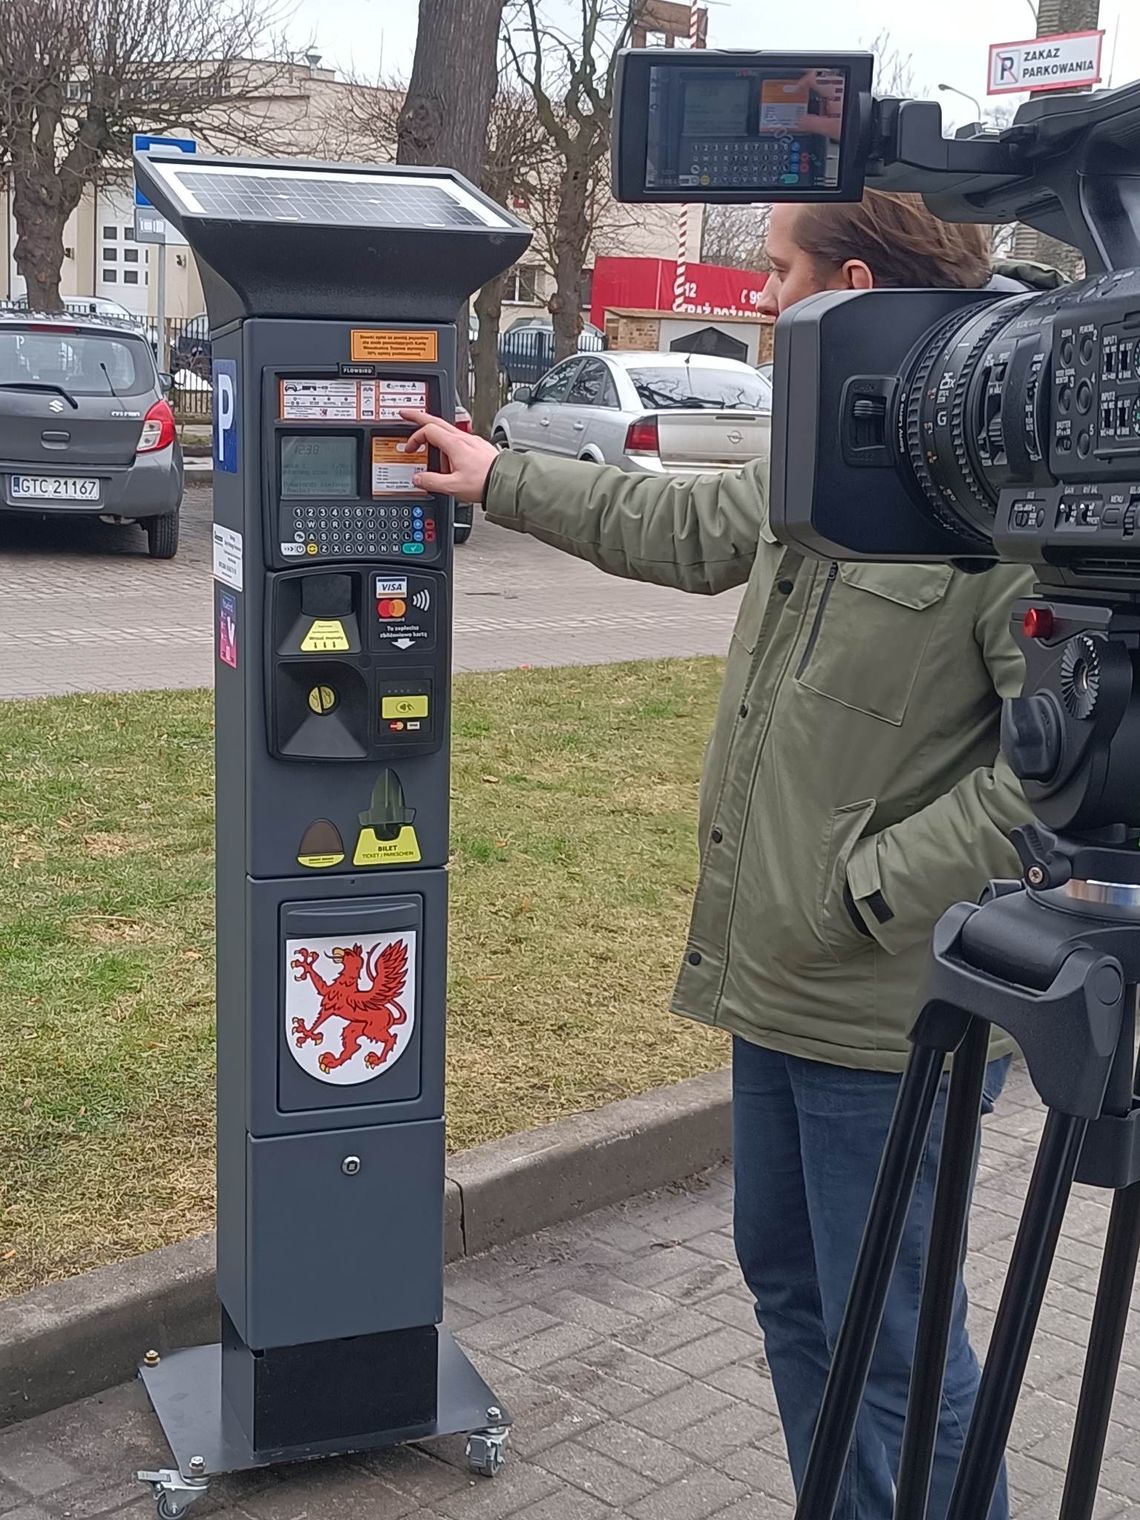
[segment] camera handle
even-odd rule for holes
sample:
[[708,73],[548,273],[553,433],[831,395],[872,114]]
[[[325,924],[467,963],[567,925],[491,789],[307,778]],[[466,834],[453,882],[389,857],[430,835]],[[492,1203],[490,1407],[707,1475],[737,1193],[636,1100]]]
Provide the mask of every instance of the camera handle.
[[981,1520],[991,1504],[1073,1180],[1115,1190],[1060,1520],[1091,1520],[1140,1241],[1140,1108],[1135,1099],[1134,1051],[1140,962],[1140,857],[1120,849],[1112,882],[1071,880],[1041,894],[1012,883],[995,883],[982,907],[957,904],[936,925],[922,1011],[911,1036],[913,1049],[900,1089],[796,1512],[797,1520],[832,1520],[903,1230],[948,1056],[953,1059],[895,1507],[895,1520],[925,1520],[956,1284],[964,1249],[979,1115],[991,1027],[1002,1029],[1018,1042],[1048,1114],[946,1520]]

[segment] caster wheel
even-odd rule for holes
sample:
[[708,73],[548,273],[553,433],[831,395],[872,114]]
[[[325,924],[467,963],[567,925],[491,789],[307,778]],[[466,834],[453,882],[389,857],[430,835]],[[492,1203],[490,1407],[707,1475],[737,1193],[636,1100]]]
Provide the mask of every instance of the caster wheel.
[[477,1433],[468,1438],[466,1451],[467,1463],[469,1471],[479,1476],[490,1478],[496,1477],[503,1467],[506,1455],[506,1431],[499,1433]]
[[161,1495],[156,1502],[156,1512],[159,1520],[182,1520],[187,1513],[188,1506],[179,1505],[171,1501],[167,1495]]

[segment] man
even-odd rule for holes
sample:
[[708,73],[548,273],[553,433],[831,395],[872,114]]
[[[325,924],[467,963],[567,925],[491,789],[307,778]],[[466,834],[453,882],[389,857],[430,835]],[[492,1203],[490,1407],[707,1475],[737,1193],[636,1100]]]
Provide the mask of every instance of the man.
[[[424,414],[408,412],[414,447],[425,440],[446,456],[448,468],[419,477],[427,489],[483,501],[490,521],[534,535],[611,573],[711,595],[747,583],[727,662],[724,688],[701,787],[699,884],[673,1008],[732,1032],[737,1251],[762,1329],[796,1484],[800,1484],[897,1089],[931,929],[951,902],[976,898],[989,878],[1017,872],[1007,831],[1029,816],[1020,787],[998,754],[999,703],[1020,690],[1024,665],[1009,628],[1011,602],[1031,584],[1027,573],[1002,566],[971,576],[941,565],[821,564],[777,544],[767,518],[767,462],[714,477],[655,477],[531,455],[505,454]],[[938,222],[917,198],[868,192],[861,204],[773,208],[765,308],[772,315],[823,289],[986,285],[993,274],[982,230]],[[890,1520],[942,1120],[942,1099],[932,1129],[836,1514],[839,1520]],[[978,1380],[961,1284],[946,1376],[929,1520],[944,1516]],[[1004,1081],[1009,1046],[997,1044],[986,1087],[990,1104]],[[1006,1520],[1009,1504],[1003,1475],[990,1520]]]

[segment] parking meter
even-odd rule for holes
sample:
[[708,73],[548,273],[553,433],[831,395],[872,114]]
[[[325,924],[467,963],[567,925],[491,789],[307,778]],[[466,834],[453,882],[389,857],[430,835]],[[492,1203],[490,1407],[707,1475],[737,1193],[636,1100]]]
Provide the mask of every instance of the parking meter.
[[453,503],[415,488],[413,476],[439,459],[402,451],[404,406],[454,414],[456,319],[471,293],[515,262],[530,240],[528,229],[451,171],[140,154],[135,173],[148,198],[185,236],[198,261],[209,313],[213,353],[217,809],[218,1254],[221,1343],[148,1358],[141,1371],[178,1468],[148,1475],[168,1516],[195,1498],[211,1474],[456,1432],[474,1432],[470,1459],[483,1472],[498,1468],[507,1417],[443,1325],[444,1069]]

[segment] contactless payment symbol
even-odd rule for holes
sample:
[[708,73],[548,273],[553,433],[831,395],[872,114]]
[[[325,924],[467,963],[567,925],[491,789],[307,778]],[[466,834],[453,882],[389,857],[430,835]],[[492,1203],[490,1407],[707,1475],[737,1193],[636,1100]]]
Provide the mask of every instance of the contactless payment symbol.
[[284,1003],[285,1035],[291,1054],[299,1066],[318,1081],[336,1085],[354,1085],[372,1080],[396,1064],[411,1042],[415,1019],[416,978],[416,930],[342,938],[330,936],[286,940],[285,949],[288,973]]

